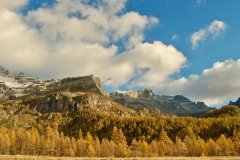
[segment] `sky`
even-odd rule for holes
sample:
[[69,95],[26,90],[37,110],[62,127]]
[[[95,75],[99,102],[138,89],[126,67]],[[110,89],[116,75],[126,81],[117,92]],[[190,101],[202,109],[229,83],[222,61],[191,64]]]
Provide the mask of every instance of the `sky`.
[[105,91],[110,92],[117,90],[125,91],[135,89],[150,88],[159,95],[174,95],[181,94],[195,101],[203,101],[211,106],[218,106],[226,103],[230,100],[234,100],[240,96],[240,12],[240,0],[234,0],[130,0],[20,0],[16,1],[0,0],[0,65],[14,72],[24,72],[38,76],[42,79],[61,78],[71,76],[81,76],[93,74],[101,78]]

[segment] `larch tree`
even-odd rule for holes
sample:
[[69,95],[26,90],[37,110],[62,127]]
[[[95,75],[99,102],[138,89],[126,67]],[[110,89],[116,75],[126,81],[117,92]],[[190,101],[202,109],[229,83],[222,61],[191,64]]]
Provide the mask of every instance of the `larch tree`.
[[240,132],[234,132],[232,139],[233,144],[234,148],[233,153],[234,156],[239,156],[240,154]]
[[151,156],[156,157],[160,156],[158,155],[159,151],[157,144],[158,143],[154,140],[153,140],[150,145]]
[[216,141],[216,144],[218,144],[220,148],[220,153],[219,151],[220,156],[231,156],[233,153],[233,148],[234,150],[233,144],[231,140],[227,138],[222,134]]
[[160,136],[160,141],[162,141],[162,145],[163,145],[161,149],[165,150],[165,155],[170,156],[174,155],[173,154],[173,150],[174,144],[172,140],[170,139],[165,131],[162,131],[161,135]]
[[95,142],[94,148],[96,153],[95,154],[96,157],[100,157],[101,155],[101,144],[99,139],[97,138],[99,137],[96,137]]
[[174,155],[177,156],[186,156],[188,152],[188,150],[187,146],[181,139],[177,137],[176,140],[174,150]]
[[149,157],[151,154],[150,148],[147,142],[145,141],[140,141],[139,144],[140,149],[141,153],[141,157]]
[[139,143],[135,138],[132,140],[131,146],[130,144],[131,153],[131,157],[139,157],[141,154]]
[[10,150],[10,154],[13,155],[17,154],[16,147],[16,134],[14,130],[10,131],[10,136],[9,134],[10,138],[10,145],[11,143]]
[[215,156],[219,155],[219,153],[221,149],[219,145],[217,144],[210,138],[207,142],[207,144],[208,156]]
[[129,151],[127,143],[126,138],[123,134],[122,130],[121,129],[117,129],[117,127],[114,127],[112,133],[111,137],[111,141],[115,144],[115,156],[118,157],[124,157],[128,155],[129,153]]
[[112,157],[114,156],[115,148],[114,149],[115,145],[112,141],[110,143],[107,139],[103,138],[105,139],[102,139],[101,144],[101,157]]

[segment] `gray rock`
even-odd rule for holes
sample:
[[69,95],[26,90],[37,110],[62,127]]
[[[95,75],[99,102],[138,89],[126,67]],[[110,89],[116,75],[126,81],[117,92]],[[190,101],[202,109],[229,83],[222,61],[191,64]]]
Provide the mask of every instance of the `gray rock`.
[[230,105],[234,105],[240,107],[240,97],[234,102],[230,101],[229,104]]
[[117,102],[125,106],[136,109],[141,108],[155,109],[159,109],[162,113],[178,115],[182,116],[185,115],[194,115],[196,116],[201,115],[206,112],[212,109],[203,103],[205,102],[198,102],[196,103],[181,95],[171,96],[164,96],[156,95],[149,89],[143,89],[145,90],[129,91],[131,92],[121,93],[115,92],[111,94],[110,95],[111,98]]

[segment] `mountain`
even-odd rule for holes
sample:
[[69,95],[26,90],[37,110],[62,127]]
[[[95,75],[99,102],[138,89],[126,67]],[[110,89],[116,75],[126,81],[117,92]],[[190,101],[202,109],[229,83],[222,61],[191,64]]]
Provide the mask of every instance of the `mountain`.
[[76,112],[83,109],[86,110],[93,110],[99,112],[124,116],[139,115],[159,115],[170,114],[183,116],[186,115],[191,115],[198,116],[212,109],[201,102],[196,103],[181,95],[171,96],[164,96],[156,95],[152,90],[148,89],[125,92],[126,93],[115,92],[108,95],[103,90],[100,79],[92,75],[80,77],[70,77],[62,79],[55,79],[43,81],[36,77],[22,73],[18,74],[12,73],[0,66],[0,104],[6,104],[13,103],[16,105],[24,105],[35,109],[41,113],[63,113]]
[[207,112],[212,109],[206,105],[202,102],[198,102],[196,103],[181,95],[171,96],[161,95],[163,96],[157,95],[154,94],[152,90],[148,89],[143,89],[145,90],[140,90],[125,92],[115,92],[110,94],[110,97],[117,102],[121,104],[130,108],[136,109],[137,108],[153,108],[158,109],[162,112],[168,114],[172,114],[182,116],[188,115],[195,116],[199,116]]
[[13,88],[23,88],[31,84],[35,84],[40,83],[40,81],[38,77],[29,75],[22,73],[19,74],[11,73],[7,70],[1,66],[0,67],[0,82],[5,83],[8,87]]
[[234,105],[240,107],[240,97],[235,101],[237,102],[233,102],[231,101],[230,100],[229,105]]
[[133,110],[125,107],[121,105],[110,99],[108,95],[104,92],[102,88],[100,79],[92,75],[81,77],[71,77],[57,80],[53,80],[41,81],[36,77],[24,74],[25,73],[15,74],[11,73],[2,67],[0,69],[0,104],[7,104],[14,103],[14,105],[23,105],[28,106],[35,109],[41,113],[47,113],[56,112],[63,113],[76,112],[82,109],[90,110],[99,111],[103,113],[115,114],[125,116],[135,115],[137,113]]
[[[18,97],[20,96],[28,93],[32,91],[29,90],[31,89],[41,84],[41,82],[38,77],[33,76],[22,73],[19,74],[11,73],[7,70],[4,68],[0,66],[0,101],[1,101],[5,99],[13,99],[14,97]],[[33,87],[31,88],[31,86],[35,86]]]

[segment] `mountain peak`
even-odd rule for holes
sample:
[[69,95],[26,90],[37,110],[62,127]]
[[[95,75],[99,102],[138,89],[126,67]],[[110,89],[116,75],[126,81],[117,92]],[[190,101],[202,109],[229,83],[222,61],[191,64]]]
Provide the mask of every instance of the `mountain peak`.
[[163,113],[179,115],[194,115],[199,116],[199,115],[208,111],[211,109],[202,102],[198,102],[196,103],[185,97],[181,95],[171,96],[165,96],[155,95],[152,90],[148,89],[143,89],[145,90],[141,90],[131,91],[123,93],[115,92],[111,94],[110,95],[112,99],[121,104],[135,109],[138,108],[158,109]]
[[177,100],[186,101],[190,101],[190,100],[182,95],[178,95],[174,96],[174,99]]
[[148,88],[146,88],[142,90],[133,90],[126,92],[117,92],[119,91],[112,93],[111,92],[111,96],[124,96],[133,98],[137,98],[141,97],[146,98],[153,97],[155,96],[154,92],[150,89]]
[[149,88],[145,88],[142,93],[143,96],[146,97],[151,97],[155,96],[154,92],[150,89]]
[[70,87],[70,90],[74,91],[75,90],[89,90],[103,95],[104,93],[101,83],[101,82],[100,78],[96,77],[93,75],[88,75],[90,76],[76,77],[71,77],[65,78],[60,81],[60,86],[63,88]]
[[235,101],[237,102],[233,102],[231,101],[230,100],[229,105],[234,105],[240,107],[240,97]]
[[8,69],[7,71],[4,67],[0,66],[0,75],[4,75],[8,74]]
[[18,74],[8,72],[5,68],[0,66],[0,87],[1,97],[6,96],[4,97],[11,95],[18,97],[18,96],[29,95],[37,93],[52,91],[65,91],[69,93],[91,92],[102,95],[105,95],[99,78],[92,75],[85,76],[79,77],[70,77],[58,80],[53,80],[43,81],[38,78],[38,77],[26,74],[22,72]]

